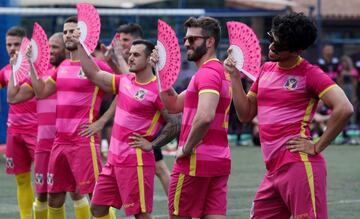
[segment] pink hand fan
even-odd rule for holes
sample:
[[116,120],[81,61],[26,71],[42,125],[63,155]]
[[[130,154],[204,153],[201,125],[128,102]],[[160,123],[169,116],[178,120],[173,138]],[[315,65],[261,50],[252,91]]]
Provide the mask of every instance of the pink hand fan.
[[113,38],[111,42],[110,46],[114,47],[117,40],[118,42],[120,39],[120,33],[116,33]]
[[260,70],[261,58],[261,48],[259,44],[259,41],[251,28],[241,22],[229,21],[227,23],[228,35],[229,33],[230,48],[232,48],[232,54],[236,61],[236,68],[247,76],[252,80],[255,81],[258,75]]
[[31,63],[32,63],[37,76],[38,77],[42,77],[47,75],[49,66],[50,56],[50,52],[48,39],[46,34],[43,29],[39,24],[35,22],[33,29],[32,38],[30,43],[32,47]]
[[158,84],[160,92],[163,90],[167,90],[174,84],[177,79],[180,69],[181,58],[180,49],[179,43],[175,32],[168,24],[163,21],[159,19],[158,22],[158,37],[157,44],[159,56],[159,61],[156,67],[157,69],[156,73],[157,73]]
[[14,78],[14,83],[15,87],[16,85],[21,83],[24,82],[25,79],[29,77],[30,65],[28,59],[26,55],[26,50],[30,42],[28,38],[24,37],[22,40],[22,41],[16,62],[12,67]]
[[97,11],[93,5],[88,3],[78,3],[77,6],[77,10],[78,26],[81,32],[80,41],[88,55],[90,55],[95,49],[96,48],[100,33],[100,26],[101,28],[99,13],[98,15]]

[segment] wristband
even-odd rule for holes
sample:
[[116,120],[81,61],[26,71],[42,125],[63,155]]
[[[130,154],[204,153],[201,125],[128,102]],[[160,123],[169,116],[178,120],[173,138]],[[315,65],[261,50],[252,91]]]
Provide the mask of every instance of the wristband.
[[318,155],[318,152],[316,150],[316,144],[313,144],[313,149],[314,155]]

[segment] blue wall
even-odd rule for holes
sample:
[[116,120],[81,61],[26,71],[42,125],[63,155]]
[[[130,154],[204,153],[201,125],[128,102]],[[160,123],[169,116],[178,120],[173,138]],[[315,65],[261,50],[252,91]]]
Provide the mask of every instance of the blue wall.
[[[8,64],[9,57],[8,56],[6,51],[5,42],[5,34],[8,28],[15,25],[19,25],[20,19],[18,16],[0,16],[0,66],[1,68],[7,64]],[[8,105],[6,102],[6,89],[1,89],[0,92],[0,144],[5,143],[6,139],[6,125],[8,110]],[[2,7],[6,7],[11,5],[10,0],[1,0],[0,5]]]

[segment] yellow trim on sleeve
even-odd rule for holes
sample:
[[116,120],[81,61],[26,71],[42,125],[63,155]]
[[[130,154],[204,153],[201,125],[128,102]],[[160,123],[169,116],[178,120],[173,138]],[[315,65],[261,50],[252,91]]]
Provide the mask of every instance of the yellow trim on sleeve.
[[321,98],[331,89],[337,85],[335,84],[333,84],[331,85],[325,89],[319,94],[319,98]]
[[308,181],[310,191],[311,195],[311,199],[314,213],[316,219],[316,207],[315,194],[314,177],[313,171],[311,163],[308,158],[308,156],[306,153],[300,152],[300,156],[302,161],[303,161],[306,171],[306,173]]
[[[140,200],[141,213],[146,213],[145,193],[144,184],[143,166],[137,166],[138,181]],[[140,149],[141,150],[140,148],[136,148],[136,149]]]
[[56,85],[56,82],[50,75],[47,80],[49,80],[54,84]]
[[249,96],[256,97],[257,95],[255,92],[251,91],[250,90],[247,94],[247,96]]
[[199,95],[205,93],[213,93],[219,95],[220,95],[218,91],[213,89],[204,89],[199,91]]
[[[90,143],[91,153],[93,165],[95,179],[97,182],[99,173],[98,160],[97,155],[95,147],[95,139],[93,134],[90,138]],[[91,106],[89,114],[89,122],[90,124],[93,123],[94,115],[94,109],[98,92],[99,92],[99,87],[96,86],[93,94]]]
[[179,176],[177,184],[176,189],[174,200],[174,210],[173,214],[177,216],[179,215],[179,206],[181,194],[182,189],[185,175],[182,173],[180,173]]
[[113,75],[112,82],[112,86],[113,94],[116,94],[116,86],[115,79],[115,75]]
[[30,84],[26,83],[24,83],[24,85],[31,89],[32,92],[33,88]]

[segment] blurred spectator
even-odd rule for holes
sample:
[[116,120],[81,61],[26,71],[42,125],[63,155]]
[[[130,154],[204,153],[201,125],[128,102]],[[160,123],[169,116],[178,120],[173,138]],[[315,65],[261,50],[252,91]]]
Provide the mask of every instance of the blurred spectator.
[[336,57],[334,57],[334,49],[333,45],[327,44],[325,45],[324,46],[322,52],[322,56],[323,57],[319,58],[318,63],[319,67],[327,74],[336,82],[337,81],[338,71],[337,73],[339,63],[339,59]]
[[177,80],[174,86],[175,90],[179,93],[186,89],[192,77],[196,71],[193,66],[192,68],[191,65],[193,63],[191,63],[187,61],[183,61],[181,64],[181,69]]

